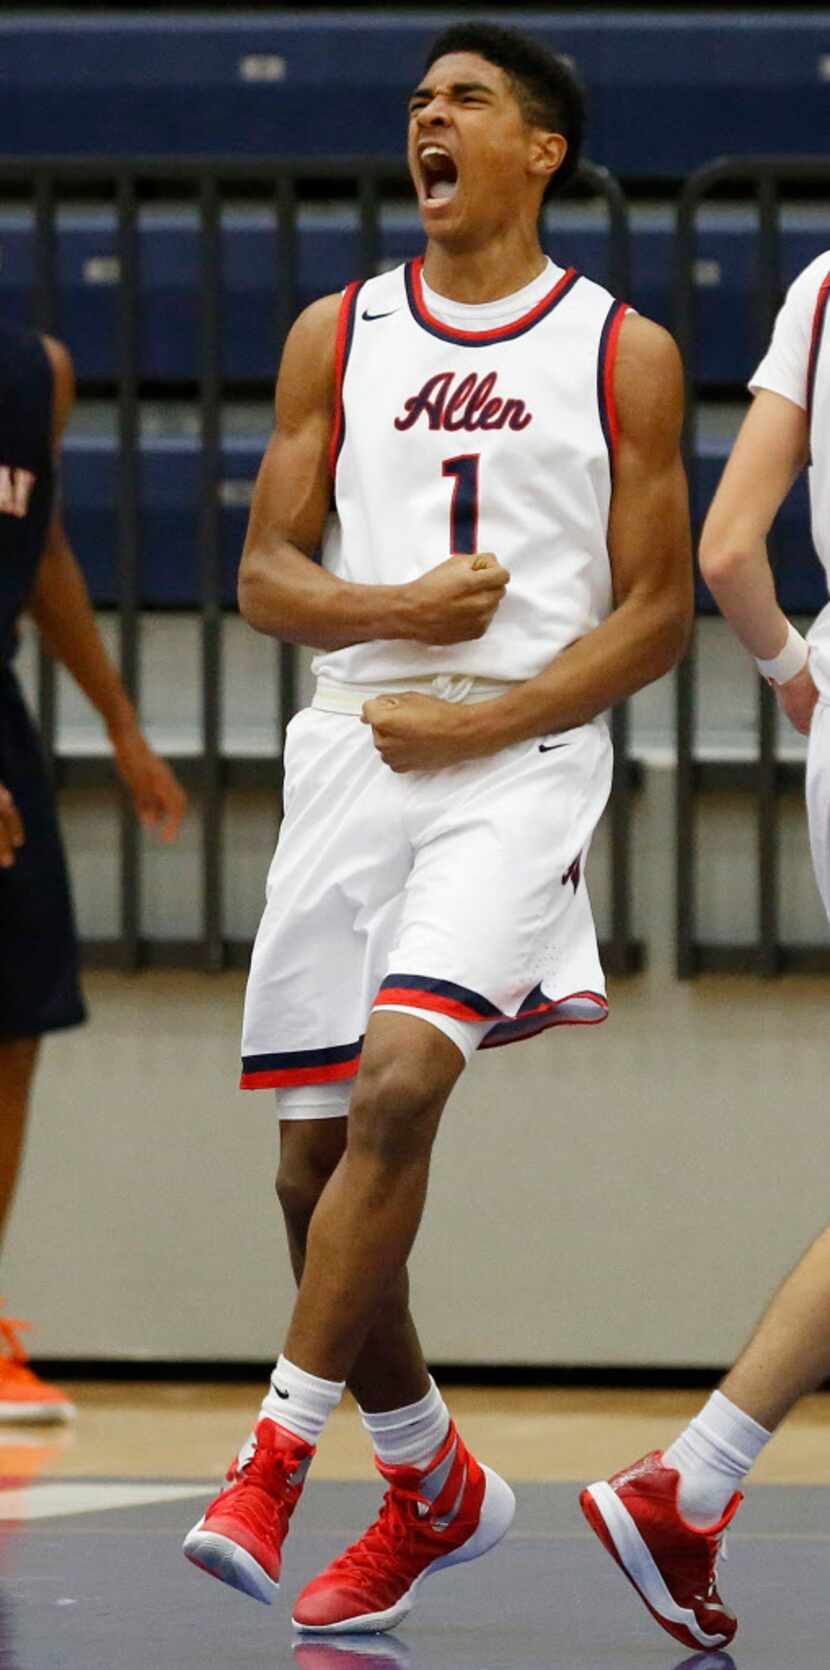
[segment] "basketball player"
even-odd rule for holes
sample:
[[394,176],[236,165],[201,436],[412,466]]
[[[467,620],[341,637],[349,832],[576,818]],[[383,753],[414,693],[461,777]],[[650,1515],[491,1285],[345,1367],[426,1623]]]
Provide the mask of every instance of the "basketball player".
[[[63,663],[106,723],[118,772],[129,788],[141,822],[171,841],[178,829],[186,801],[178,782],[141,735],[134,709],[101,640],[86,588],[65,534],[56,495],[57,452],[74,400],[73,365],[65,346],[51,339],[0,324],[0,1233],[7,1218],[21,1162],[29,1097],[41,1035],[80,1023],[85,1015],[78,982],[78,953],[65,865],[46,762],[12,668],[21,613],[31,615],[49,652]],[[65,1395],[36,1376],[27,1364],[17,1322],[0,1315],[0,1421],[66,1419],[74,1412]]]
[[[808,735],[807,806],[814,867],[825,910],[830,908],[830,604],[820,613],[805,642],[778,606],[765,541],[778,509],[801,470],[808,464],[813,541],[826,572],[830,575],[830,327],[826,322],[830,292],[830,250],[807,267],[791,286],[776,322],[769,349],[750,382],[754,400],[743,423],[702,532],[700,567],[723,613],[773,689],[783,711],[798,730]],[[742,1502],[739,1486],[773,1432],[798,1399],[830,1377],[830,1231],[823,1232],[773,1300],[752,1340],[719,1390],[665,1454],[655,1453],[581,1494],[585,1516],[663,1627],[687,1646],[716,1648],[732,1640],[738,1623],[718,1594],[716,1567],[724,1533]]]
[[244,1020],[242,1085],[277,1090],[281,1123],[280,1193],[300,1295],[254,1432],[184,1549],[196,1565],[265,1602],[277,1589],[281,1547],[323,1424],[349,1382],[388,1487],[378,1521],[303,1592],[293,1611],[297,1628],[338,1632],[391,1629],[407,1612],[425,1575],[483,1554],[506,1533],[515,1507],[509,1487],[468,1452],[427,1369],[408,1306],[406,1264],[423,1211],[432,1145],[445,1103],[472,1053],[562,1024],[601,1022],[607,1009],[583,865],[612,780],[606,709],[670,669],[686,644],[692,606],[686,488],[678,448],[682,397],[679,358],[670,338],[589,280],[555,266],[541,251],[537,226],[544,193],[576,169],[582,128],[581,92],[565,63],[513,30],[467,23],[438,38],[410,102],[408,157],[427,240],[426,257],[313,305],[293,327],[278,380],[276,429],[258,481],[240,576],[241,610],[259,631],[317,648],[315,698],[287,730],[285,815],[251,967]]

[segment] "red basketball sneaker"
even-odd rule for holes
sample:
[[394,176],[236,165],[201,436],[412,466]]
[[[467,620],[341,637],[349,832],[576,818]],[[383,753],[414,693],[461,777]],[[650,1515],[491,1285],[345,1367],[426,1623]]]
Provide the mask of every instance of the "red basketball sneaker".
[[678,1508],[680,1477],[676,1470],[663,1464],[661,1452],[653,1452],[607,1481],[598,1482],[582,1491],[579,1502],[590,1526],[629,1579],[654,1617],[669,1634],[688,1647],[717,1649],[731,1642],[737,1629],[737,1620],[718,1595],[716,1577],[723,1536],[744,1498],[736,1491],[718,1523],[702,1529],[685,1522]]
[[419,1584],[431,1573],[479,1557],[501,1540],[512,1522],[516,1505],[512,1490],[496,1473],[477,1464],[451,1423],[446,1439],[426,1469],[385,1465],[375,1458],[378,1469],[389,1485],[378,1518],[365,1534],[305,1588],[294,1607],[293,1622],[298,1629],[342,1633],[392,1630],[411,1609]]
[[279,1587],[282,1546],[315,1449],[265,1416],[261,1419],[226,1475],[230,1485],[216,1496],[197,1525],[188,1534],[182,1547],[187,1558],[207,1573],[268,1605]]

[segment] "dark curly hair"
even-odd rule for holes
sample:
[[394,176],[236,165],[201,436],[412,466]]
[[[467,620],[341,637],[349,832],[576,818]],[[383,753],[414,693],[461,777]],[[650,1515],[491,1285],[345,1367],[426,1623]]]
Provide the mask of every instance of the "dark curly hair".
[[474,53],[503,70],[510,81],[524,118],[529,125],[560,133],[567,140],[567,151],[563,162],[549,183],[545,196],[562,190],[574,176],[579,164],[585,124],[585,95],[580,82],[570,63],[535,39],[515,29],[485,22],[470,22],[451,25],[435,39],[429,50],[424,68],[426,73],[439,57],[456,52]]

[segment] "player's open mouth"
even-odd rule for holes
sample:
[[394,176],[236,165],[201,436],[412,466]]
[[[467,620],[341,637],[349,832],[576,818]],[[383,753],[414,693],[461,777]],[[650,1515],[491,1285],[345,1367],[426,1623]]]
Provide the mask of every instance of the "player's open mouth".
[[421,174],[423,194],[426,201],[435,202],[446,202],[455,195],[459,179],[458,169],[455,161],[448,151],[441,146],[430,142],[420,147],[418,155]]

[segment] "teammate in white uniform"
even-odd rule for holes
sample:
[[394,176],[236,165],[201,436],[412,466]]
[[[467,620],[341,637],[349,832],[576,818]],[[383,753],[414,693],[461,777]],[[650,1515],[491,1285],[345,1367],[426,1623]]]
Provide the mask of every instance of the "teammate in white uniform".
[[554,266],[540,249],[537,224],[545,190],[575,170],[582,127],[581,94],[568,68],[530,40],[490,25],[459,25],[436,42],[410,106],[409,161],[428,241],[425,258],[316,304],[297,323],[287,345],[277,389],[277,428],[259,477],[240,577],[240,608],[257,630],[318,647],[316,697],[288,726],[284,819],[253,959],[244,1019],[243,1085],[277,1089],[283,1146],[278,1187],[301,1291],[255,1432],[220,1495],[185,1542],[188,1556],[224,1580],[270,1601],[288,1519],[321,1427],[349,1380],[389,1487],[379,1521],[302,1594],[293,1611],[297,1627],[343,1631],[391,1628],[410,1608],[416,1586],[430,1571],[480,1555],[505,1533],[514,1512],[510,1489],[466,1451],[426,1366],[408,1309],[406,1263],[423,1212],[432,1144],[446,1100],[472,1052],[559,1024],[603,1020],[607,1006],[583,868],[612,777],[605,710],[669,669],[685,646],[692,606],[686,485],[679,455],[682,373],[672,339],[586,278]]
[[[797,729],[808,736],[807,799],[811,847],[819,890],[830,916],[830,604],[821,611],[805,642],[779,608],[765,541],[780,506],[803,467],[809,466],[812,535],[817,552],[830,579],[830,250],[813,261],[792,284],[777,319],[770,346],[749,385],[755,397],[735,443],[702,533],[700,567],[723,613],[773,689],[780,706]],[[688,1647],[719,1648],[733,1639],[738,1622],[717,1593],[716,1568],[724,1531],[741,1505],[740,1485],[777,1426],[798,1400],[830,1377],[830,1230],[823,1232],[776,1295],[749,1344],[721,1386],[673,1446],[582,1492],[585,1515],[664,1628]]]

